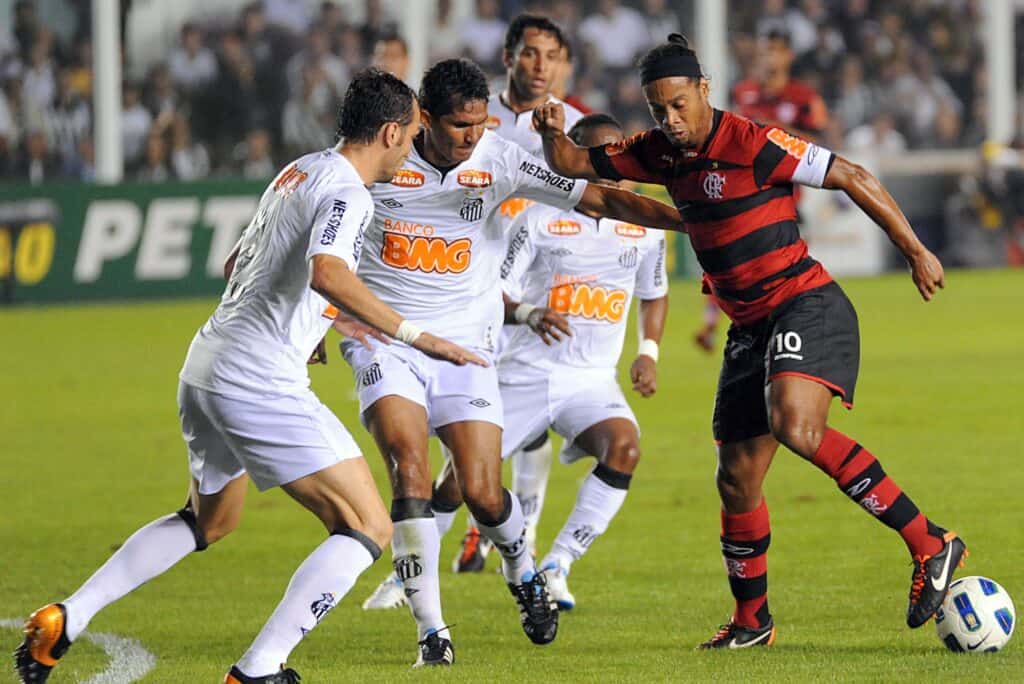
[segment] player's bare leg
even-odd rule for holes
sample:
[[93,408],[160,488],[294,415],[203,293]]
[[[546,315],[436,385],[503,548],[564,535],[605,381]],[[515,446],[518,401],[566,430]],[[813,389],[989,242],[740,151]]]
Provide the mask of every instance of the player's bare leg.
[[767,552],[770,541],[770,528],[768,512],[762,491],[763,482],[779,443],[770,435],[761,435],[753,438],[719,445],[716,483],[721,501],[721,548],[735,605],[731,620],[713,637],[702,644],[700,648],[736,648],[772,644],[775,632],[767,601]]
[[455,658],[449,638],[440,635],[447,629],[442,616],[438,571],[440,540],[430,503],[432,483],[428,454],[428,426],[426,410],[420,404],[396,395],[389,395],[378,400],[365,411],[366,423],[385,461],[393,495],[390,517],[395,526],[392,541],[393,567],[402,585],[416,623],[419,654],[416,665],[450,665]]
[[714,351],[717,337],[717,332],[721,316],[721,310],[712,296],[707,296],[705,304],[701,328],[694,334],[694,343],[703,351],[709,354]]
[[476,520],[482,535],[489,539],[502,556],[503,562],[502,570],[509,587],[519,606],[523,630],[534,643],[545,644],[553,641],[557,633],[558,615],[549,599],[543,575],[537,572],[532,558],[527,551],[525,540],[525,525],[519,500],[501,486],[501,428],[493,423],[482,421],[460,421],[437,428],[438,435],[451,451],[455,474],[464,500]]
[[25,625],[25,640],[15,653],[16,669],[22,682],[44,682],[59,659],[101,609],[166,571],[192,552],[201,551],[233,531],[240,521],[249,477],[243,475],[231,481],[218,493],[199,496],[197,483],[192,480],[188,504],[177,512],[161,517],[136,531],[75,593],[61,602],[47,605],[34,612]]
[[567,579],[572,563],[580,559],[595,540],[605,532],[625,500],[633,473],[639,461],[639,434],[636,426],[632,421],[622,418],[612,418],[598,422],[585,430],[575,439],[575,446],[586,453],[597,456],[598,463],[579,488],[574,508],[554,542],[551,550],[539,565],[548,577],[550,595],[562,610],[572,609],[576,602],[567,585]]
[[819,383],[800,376],[778,376],[769,386],[767,396],[771,429],[776,438],[794,452],[809,460],[834,479],[843,492],[881,522],[900,533],[914,561],[907,615],[908,627],[919,627],[932,617],[944,598],[956,568],[966,554],[965,544],[956,535],[932,523],[885,472],[876,458],[857,442],[827,425],[827,417],[832,398],[831,390]]
[[283,676],[278,670],[301,639],[319,623],[349,591],[359,576],[380,556],[381,548],[391,540],[392,525],[364,458],[351,458],[282,486],[287,493],[321,521],[329,535],[303,562],[294,573],[282,599],[248,650],[232,669],[225,681],[231,684],[264,681],[264,677]]

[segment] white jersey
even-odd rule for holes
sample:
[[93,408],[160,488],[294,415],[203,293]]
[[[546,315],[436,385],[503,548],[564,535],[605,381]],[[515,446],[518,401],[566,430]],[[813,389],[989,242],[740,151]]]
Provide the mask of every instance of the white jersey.
[[279,173],[263,193],[254,217],[240,238],[237,260],[219,306],[194,337],[179,377],[190,385],[229,396],[295,393],[309,387],[306,360],[330,327],[335,311],[325,299],[310,288],[311,258],[319,253],[339,257],[354,271],[360,258],[363,232],[373,213],[372,198],[352,164],[335,149],[304,155]]
[[[532,122],[533,110],[528,110],[518,113],[514,112],[509,106],[500,92],[490,96],[488,103],[488,113],[487,128],[500,136],[517,144],[531,154],[540,158],[544,157],[542,137],[535,129]],[[577,121],[584,116],[578,109],[550,95],[548,101],[562,104],[565,112],[565,131],[568,132]]]
[[643,299],[655,299],[667,295],[668,289],[665,261],[666,242],[662,231],[604,218],[598,220],[574,211],[567,212],[535,204],[514,222],[506,258],[501,267],[502,286],[512,299],[557,310],[569,318],[573,335],[548,347],[527,325],[508,326],[509,336],[499,360],[498,369],[502,383],[527,383],[563,369],[580,370],[606,370],[613,374],[622,350],[630,305],[634,294]]
[[587,181],[567,179],[552,172],[543,160],[531,156],[520,147],[486,130],[468,160],[443,172],[425,161],[415,148],[391,182],[371,186],[375,218],[367,231],[358,275],[377,296],[409,320],[430,332],[465,346],[493,351],[504,316],[498,269],[505,254],[507,231],[491,219],[500,204],[514,194],[568,210],[580,201]]

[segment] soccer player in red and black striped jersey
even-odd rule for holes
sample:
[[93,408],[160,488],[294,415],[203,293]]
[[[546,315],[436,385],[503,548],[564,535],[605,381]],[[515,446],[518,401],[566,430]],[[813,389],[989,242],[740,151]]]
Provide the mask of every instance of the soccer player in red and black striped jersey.
[[900,533],[910,552],[914,565],[906,619],[911,628],[924,624],[936,611],[966,550],[959,536],[932,523],[884,471],[874,456],[854,440],[827,425],[832,397],[851,407],[859,362],[859,338],[856,314],[849,300],[820,263],[810,257],[795,222],[794,184],[842,190],[882,228],[907,259],[915,285],[926,302],[944,285],[942,264],[920,242],[889,193],[868,171],[813,143],[713,107],[708,103],[708,82],[685,38],[675,33],[640,60],[641,83],[656,127],[617,144],[579,148],[563,135],[558,105],[538,107],[534,114],[536,128],[544,136],[545,154],[552,168],[566,176],[633,180],[664,185],[674,200],[704,272],[704,289],[714,294],[731,321],[714,409],[713,429],[718,449],[717,483],[721,500],[721,547],[736,608],[729,623],[701,648],[736,648],[772,644],[776,633],[767,602],[767,553],[771,534],[761,483],[780,443],[817,466],[836,481],[842,491],[885,525]]

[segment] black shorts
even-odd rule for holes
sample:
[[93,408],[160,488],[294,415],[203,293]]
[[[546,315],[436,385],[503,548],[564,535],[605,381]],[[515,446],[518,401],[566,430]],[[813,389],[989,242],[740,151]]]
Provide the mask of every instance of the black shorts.
[[772,379],[781,375],[795,375],[816,381],[830,389],[848,408],[852,407],[859,365],[859,336],[857,316],[851,303],[837,283],[833,282],[800,294],[780,306],[766,318],[747,326],[734,324],[729,328],[713,415],[713,435],[718,443],[735,442],[770,433],[764,388]]

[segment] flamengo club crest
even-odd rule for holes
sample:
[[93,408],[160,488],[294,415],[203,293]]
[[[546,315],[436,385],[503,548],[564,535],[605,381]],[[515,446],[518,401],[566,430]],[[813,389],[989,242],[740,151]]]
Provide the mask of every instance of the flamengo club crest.
[[704,191],[708,198],[713,199],[721,199],[726,181],[724,174],[716,172],[709,172],[705,177],[703,184]]

